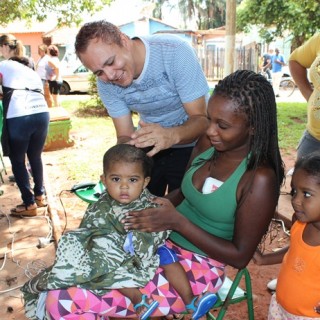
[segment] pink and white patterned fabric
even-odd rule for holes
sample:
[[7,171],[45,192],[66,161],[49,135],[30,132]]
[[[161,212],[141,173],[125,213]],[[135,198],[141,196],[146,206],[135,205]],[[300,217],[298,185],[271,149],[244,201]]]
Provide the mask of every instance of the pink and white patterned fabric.
[[[54,290],[48,292],[46,303],[47,312],[52,320],[93,320],[110,317],[119,318],[132,318],[137,317],[131,301],[116,290],[112,290],[103,296],[98,296],[85,289],[74,287],[66,289]],[[179,260],[186,272],[194,294],[198,295],[205,291],[215,293],[221,287],[225,277],[224,270],[225,265],[217,261],[180,248],[168,240],[166,245],[176,251]],[[174,289],[166,280],[162,269],[158,268],[155,277],[140,291],[159,302],[159,307],[152,316],[161,316],[185,311],[185,305]]]

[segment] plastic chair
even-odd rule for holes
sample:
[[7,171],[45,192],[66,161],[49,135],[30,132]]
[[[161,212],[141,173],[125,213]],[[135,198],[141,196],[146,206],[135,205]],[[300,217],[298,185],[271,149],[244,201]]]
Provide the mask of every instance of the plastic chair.
[[[216,317],[212,312],[207,314],[207,320],[219,320],[223,319],[228,309],[229,305],[238,303],[246,300],[247,303],[248,317],[249,320],[254,320],[254,314],[252,292],[251,277],[247,268],[242,268],[244,269],[239,269],[233,281],[227,277],[224,282],[217,294],[218,296],[218,300],[211,310],[220,309]],[[241,289],[239,285],[242,278],[244,278],[245,282],[245,290]]]
[[[247,304],[248,314],[248,320],[254,320],[254,315],[252,293],[251,277],[247,268],[242,268],[244,269],[239,269],[233,281],[230,278],[226,277],[224,282],[222,286],[217,293],[218,299],[211,311],[207,315],[207,320],[219,320],[223,319],[228,309],[229,305],[239,303],[246,300]],[[72,190],[79,198],[88,203],[96,202],[104,188],[103,184],[99,181],[97,184],[91,183],[81,183],[78,185],[73,186]],[[245,284],[245,290],[241,289],[239,286],[241,279],[244,278]],[[215,309],[220,309],[216,317],[213,315],[212,311],[217,310]]]
[[100,181],[96,184],[97,183],[87,182],[81,183],[73,186],[71,190],[73,192],[82,200],[90,204],[96,202],[105,188],[101,181]]

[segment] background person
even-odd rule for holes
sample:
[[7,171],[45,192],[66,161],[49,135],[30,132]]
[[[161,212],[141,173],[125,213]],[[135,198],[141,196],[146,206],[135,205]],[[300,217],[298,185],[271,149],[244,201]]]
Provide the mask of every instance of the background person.
[[48,50],[49,58],[47,66],[47,77],[49,84],[49,89],[53,99],[53,106],[56,107],[60,107],[60,92],[63,82],[62,78],[61,65],[59,58],[59,51],[58,47],[54,45],[49,45]]
[[263,72],[266,72],[268,80],[271,80],[272,78],[271,72],[272,68],[272,60],[273,50],[271,47],[266,54],[265,52],[262,57],[262,63],[261,68]]
[[[316,33],[304,44],[292,52],[289,59],[289,66],[291,75],[302,94],[308,103],[307,106],[307,124],[306,129],[300,140],[297,151],[297,157],[299,158],[312,152],[320,149],[320,71],[320,33]],[[311,84],[308,78],[307,69],[309,69],[309,73]]]
[[[156,35],[130,38],[119,30],[116,26],[106,21],[89,22],[82,26],[76,37],[75,49],[77,55],[84,65],[98,77],[98,92],[114,123],[118,143],[128,143],[142,148],[151,147],[148,155],[153,157],[155,163],[148,188],[152,194],[159,196],[164,195],[168,187],[169,192],[179,187],[194,144],[200,135],[205,132],[207,126],[206,111],[206,96],[210,90],[196,55],[192,47],[179,37],[171,35]],[[139,129],[135,131],[132,119],[132,110],[140,114]]]
[[[23,56],[23,44],[12,35],[2,35],[0,38],[0,53],[6,60],[0,62],[0,81],[3,91],[4,122],[1,140],[3,152],[5,156],[9,156],[11,163],[14,176],[22,197],[23,203],[10,210],[12,214],[29,216],[33,216],[37,214],[37,206],[46,206],[45,197],[45,192],[43,182],[43,166],[41,156],[46,139],[49,121],[49,114],[47,105],[43,95],[43,88],[41,80],[38,74],[28,66],[31,64],[29,59]],[[30,185],[29,175],[26,165],[26,155],[32,171],[34,186],[33,191]]]
[[280,97],[279,92],[281,79],[283,75],[283,71],[282,69],[286,64],[283,55],[280,54],[280,50],[277,48],[275,49],[275,53],[276,54],[272,55],[271,64],[272,62],[272,84],[274,92],[276,97]]
[[[319,273],[320,235],[320,154],[319,150],[299,158],[295,165],[291,182],[292,194],[292,199],[291,201],[294,212],[295,221],[291,227],[290,238],[290,246],[285,247],[278,251],[273,253],[262,255],[258,252],[254,256],[256,263],[260,265],[268,265],[282,262],[277,282],[276,292],[272,297],[270,305],[268,319],[271,320],[282,320],[290,319],[295,320],[320,319],[320,277]],[[302,289],[306,294],[301,294]]]
[[[139,230],[143,232],[157,232],[167,230],[173,230],[166,245],[174,250],[186,272],[194,294],[199,295],[205,290],[214,293],[218,291],[224,280],[224,269],[226,264],[236,268],[244,268],[252,257],[274,214],[284,176],[284,170],[278,146],[276,104],[272,86],[263,76],[247,70],[241,70],[230,75],[218,83],[208,104],[208,116],[210,123],[206,133],[197,141],[192,158],[192,163],[183,180],[181,188],[169,194],[167,199],[153,200],[161,206],[140,211],[129,212],[123,222],[126,230]],[[90,291],[73,287],[60,290],[50,290],[45,304],[52,320],[70,317],[80,313],[84,319],[94,318],[100,315],[125,318],[135,316],[133,308],[118,291],[113,290],[104,295],[95,295]],[[160,302],[159,307],[154,316],[178,313],[185,310],[185,306],[181,299],[167,281],[162,270],[158,269],[154,278],[140,292]],[[125,304],[125,308],[116,308]],[[209,181],[208,189],[205,181]]]
[[37,62],[36,66],[36,70],[39,75],[41,79],[43,84],[44,92],[45,99],[49,108],[53,107],[53,99],[50,92],[49,87],[48,78],[47,80],[48,60],[50,59],[48,55],[47,54],[47,45],[43,44],[42,44],[38,46],[38,53],[40,57],[40,58]]

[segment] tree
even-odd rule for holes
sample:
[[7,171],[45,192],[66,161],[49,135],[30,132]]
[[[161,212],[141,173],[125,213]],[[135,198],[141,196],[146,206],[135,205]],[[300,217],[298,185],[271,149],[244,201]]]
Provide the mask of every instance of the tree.
[[259,27],[261,36],[268,44],[277,37],[282,36],[287,32],[292,35],[292,47],[293,49],[300,45],[317,31],[319,30],[320,24],[320,2],[317,0],[244,0],[238,8],[237,13],[237,27],[239,31],[249,32],[252,25],[255,25]]
[[178,7],[184,21],[195,18],[197,23],[198,29],[202,30],[219,27],[225,25],[226,17],[226,0],[177,0],[175,5],[172,1],[166,0],[145,0],[156,4],[153,14],[154,17],[161,19],[162,17],[162,12],[161,7],[166,3],[172,7]]
[[58,20],[58,24],[69,25],[73,23],[77,24],[77,25],[81,23],[83,14],[92,14],[102,9],[104,5],[108,5],[114,0],[98,0],[94,1],[90,0],[1,0],[0,13],[0,24],[5,25],[17,19],[29,21],[33,19],[40,21],[43,21],[49,18],[53,17]]

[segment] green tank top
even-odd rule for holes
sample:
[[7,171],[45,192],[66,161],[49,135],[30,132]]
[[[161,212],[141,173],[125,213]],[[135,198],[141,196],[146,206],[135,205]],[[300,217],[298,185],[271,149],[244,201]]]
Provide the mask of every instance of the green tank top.
[[[190,168],[186,173],[183,179],[181,187],[182,192],[186,198],[175,208],[196,225],[205,230],[209,233],[227,240],[232,240],[234,231],[235,215],[237,206],[236,193],[238,184],[247,167],[247,158],[244,159],[228,179],[216,190],[209,194],[204,194],[200,192],[193,186],[192,179],[193,174],[211,158],[215,148],[210,148],[195,158]],[[191,243],[177,232],[172,232],[170,238],[173,242],[186,249],[203,255],[207,255]]]

